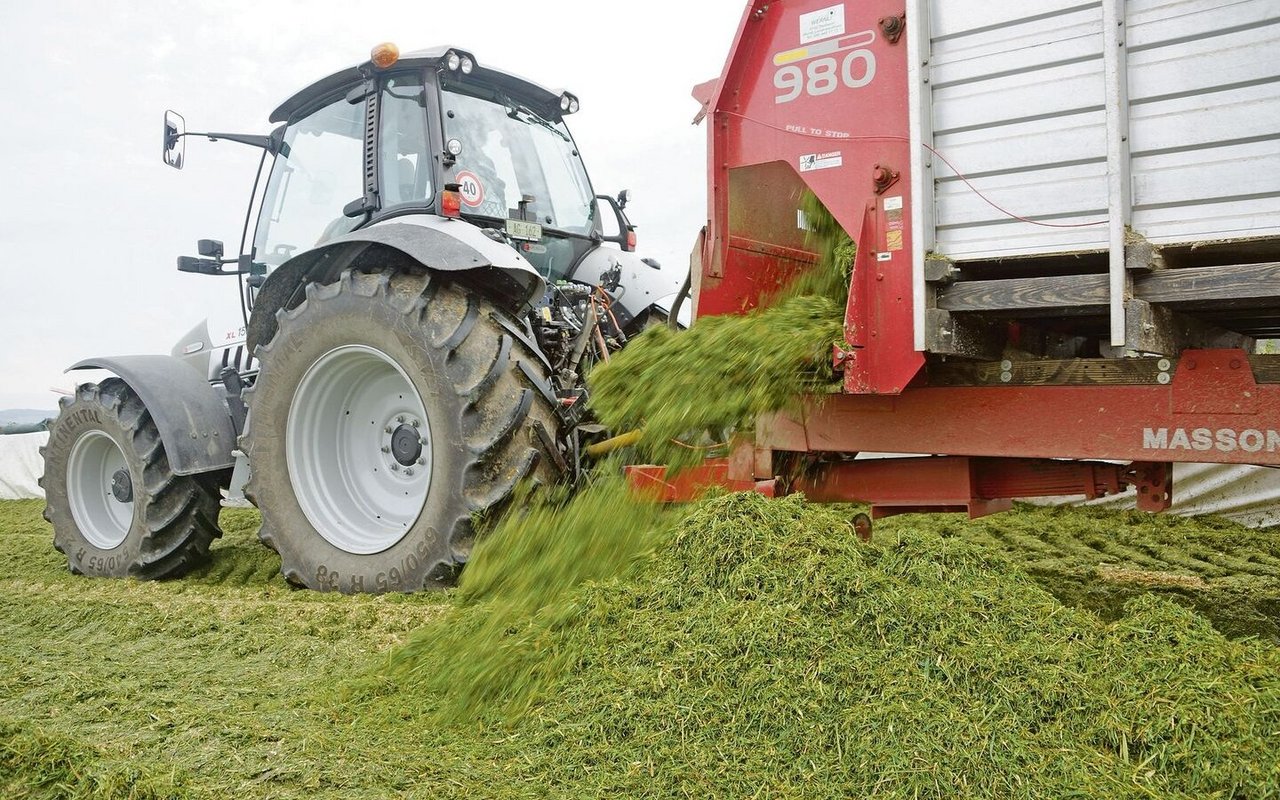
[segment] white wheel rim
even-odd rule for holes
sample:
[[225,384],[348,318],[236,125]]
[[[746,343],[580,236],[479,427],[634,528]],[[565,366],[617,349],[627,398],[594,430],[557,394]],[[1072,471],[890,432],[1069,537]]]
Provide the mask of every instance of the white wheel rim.
[[117,500],[112,491],[113,478],[118,471],[129,472],[123,451],[111,437],[103,431],[91,430],[78,437],[71,449],[67,469],[67,494],[71,513],[79,531],[90,544],[101,550],[110,550],[120,546],[124,541],[131,527],[134,513],[134,504],[131,500],[124,502]]
[[[363,345],[346,345],[325,353],[309,368],[295,391],[286,425],[285,450],[290,481],[302,511],[319,534],[332,545],[348,553],[366,555],[381,552],[399,542],[420,515],[432,478],[431,432],[422,397],[399,365],[383,351]],[[407,464],[404,450],[395,451],[392,446],[404,446],[414,431],[420,452]]]

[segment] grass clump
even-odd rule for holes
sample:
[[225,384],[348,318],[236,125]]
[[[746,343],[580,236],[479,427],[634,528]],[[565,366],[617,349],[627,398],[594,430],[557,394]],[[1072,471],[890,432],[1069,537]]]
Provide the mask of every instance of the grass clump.
[[0,795],[9,800],[59,800],[63,798],[89,798],[105,800],[124,798],[131,800],[175,800],[189,796],[177,776],[150,774],[140,765],[112,758],[99,747],[89,746],[64,736],[52,735],[9,722],[0,722]]
[[640,445],[647,456],[661,463],[679,463],[700,458],[704,454],[673,443],[695,433],[747,427],[757,415],[790,406],[801,394],[823,388],[824,378],[819,367],[830,363],[831,346],[841,333],[840,306],[829,299],[811,294],[788,298],[768,307],[740,316],[719,316],[700,319],[691,329],[679,333],[656,327],[644,333],[606,363],[593,370],[588,383],[593,390],[591,405],[601,422],[615,430],[643,429]]
[[[600,470],[587,486],[570,498],[550,501],[511,511],[481,541],[459,584],[456,612],[424,627],[389,658],[389,674],[442,698],[433,716],[441,724],[470,718],[491,710],[510,720],[520,717],[561,678],[574,654],[555,645],[555,632],[577,620],[584,611],[574,590],[593,581],[620,579],[664,542],[682,510],[666,508],[633,495],[615,470]],[[438,659],[441,652],[450,653],[447,662]]]
[[744,314],[700,318],[690,330],[676,333],[664,327],[650,329],[590,374],[591,406],[603,424],[617,431],[644,428],[640,446],[647,456],[662,464],[682,464],[697,460],[702,453],[676,443],[683,437],[700,434],[748,427],[757,415],[790,407],[804,394],[824,391],[830,380],[831,347],[842,338],[848,275],[854,253],[853,242],[813,194],[806,194],[801,201],[810,221],[809,245],[818,255],[818,262],[758,307]]

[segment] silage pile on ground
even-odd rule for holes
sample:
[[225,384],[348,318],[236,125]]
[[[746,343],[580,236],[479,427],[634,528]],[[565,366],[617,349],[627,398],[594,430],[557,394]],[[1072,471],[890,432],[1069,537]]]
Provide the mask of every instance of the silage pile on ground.
[[[395,670],[405,696],[418,696],[437,721],[460,722],[455,691],[470,698],[465,710],[482,725],[506,724],[512,737],[551,743],[567,762],[540,761],[521,771],[528,780],[632,796],[1089,796],[1280,797],[1280,652],[1265,642],[1227,640],[1203,618],[1159,597],[1141,596],[1114,623],[1063,605],[1003,557],[970,542],[910,528],[861,544],[841,509],[741,494],[707,500],[672,529],[654,529],[650,552],[621,579],[586,583],[551,597],[547,606],[505,619],[503,637],[459,638],[456,631],[491,623],[495,595],[479,596],[416,634]],[[467,680],[449,682],[463,664]]]
[[[505,522],[546,532],[512,550],[478,548],[474,583],[458,593],[348,597],[290,590],[278,575],[278,559],[255,541],[256,514],[226,511],[212,566],[182,581],[154,583],[86,579],[69,575],[35,503],[0,503],[0,636],[0,796],[10,798],[270,797],[274,798],[413,797],[760,797],[1128,797],[1279,796],[1280,652],[1266,642],[1226,640],[1198,615],[1152,595],[1139,595],[1114,623],[1062,605],[988,545],[967,541],[971,535],[1027,540],[1013,550],[1036,550],[1037,527],[1087,530],[1091,552],[1110,531],[1124,548],[1201,555],[1213,536],[1249,533],[1211,520],[1170,521],[1097,511],[1018,511],[971,523],[956,517],[899,517],[879,523],[874,542],[860,544],[848,529],[849,510],[744,495],[715,498],[676,514],[627,505],[606,492]],[[364,674],[380,652],[418,628],[391,677]],[[1243,537],[1239,548],[1216,557],[1266,564],[1276,547],[1251,553]],[[589,546],[577,537],[588,523],[605,535]],[[1141,518],[1160,528],[1144,540]]]

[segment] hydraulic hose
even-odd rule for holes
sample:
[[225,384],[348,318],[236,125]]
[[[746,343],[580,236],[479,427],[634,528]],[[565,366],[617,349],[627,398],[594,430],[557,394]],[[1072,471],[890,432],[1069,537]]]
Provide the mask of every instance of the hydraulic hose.
[[640,440],[643,431],[636,429],[587,446],[583,451],[588,457],[597,458],[621,448],[635,444]]

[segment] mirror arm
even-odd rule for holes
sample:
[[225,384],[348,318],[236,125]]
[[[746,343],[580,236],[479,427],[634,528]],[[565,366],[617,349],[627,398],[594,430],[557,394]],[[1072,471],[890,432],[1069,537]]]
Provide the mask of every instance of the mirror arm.
[[175,140],[183,136],[205,136],[211,141],[217,141],[221,139],[260,148],[275,153],[276,145],[271,136],[259,135],[213,132],[196,132],[192,131],[171,136]]
[[[223,259],[202,258],[183,256],[177,258],[177,267],[179,271],[215,276],[256,275],[265,274],[265,265],[253,263],[250,256],[242,256],[234,258]],[[231,264],[238,265],[235,270],[223,270],[222,267]]]

